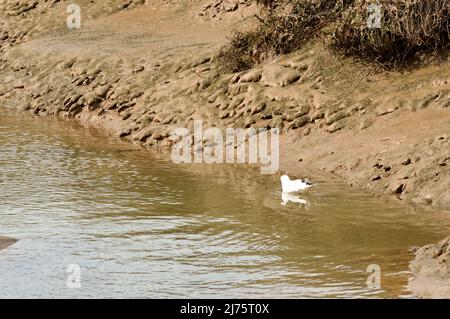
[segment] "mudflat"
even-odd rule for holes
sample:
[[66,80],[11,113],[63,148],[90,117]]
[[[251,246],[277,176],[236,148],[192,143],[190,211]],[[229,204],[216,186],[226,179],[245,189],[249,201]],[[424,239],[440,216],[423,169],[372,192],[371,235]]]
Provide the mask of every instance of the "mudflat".
[[0,250],[2,250],[13,244],[17,242],[17,240],[12,238],[0,236]]

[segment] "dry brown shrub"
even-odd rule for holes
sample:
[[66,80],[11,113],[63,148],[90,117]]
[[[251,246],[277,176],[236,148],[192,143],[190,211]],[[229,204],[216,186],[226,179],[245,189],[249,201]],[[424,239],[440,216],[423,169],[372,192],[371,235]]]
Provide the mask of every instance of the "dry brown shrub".
[[324,26],[333,21],[343,9],[353,2],[353,0],[342,0],[338,1],[322,0],[257,0],[266,7],[266,10],[262,10],[261,15],[256,17],[261,21],[259,27],[255,30],[247,32],[238,32],[233,35],[228,43],[220,50],[217,61],[221,70],[224,71],[235,72],[250,68],[266,59],[277,55],[289,53],[300,48],[308,41]]
[[449,12],[450,0],[381,0],[377,2],[381,7],[382,16],[381,23],[381,28],[370,28],[367,22],[369,17],[368,8],[375,1],[371,0],[356,0],[353,6],[346,10],[335,25],[331,43],[332,47],[351,55],[355,55],[391,66],[403,65],[408,58],[421,51],[437,50],[447,45],[449,41],[449,27],[450,17]]

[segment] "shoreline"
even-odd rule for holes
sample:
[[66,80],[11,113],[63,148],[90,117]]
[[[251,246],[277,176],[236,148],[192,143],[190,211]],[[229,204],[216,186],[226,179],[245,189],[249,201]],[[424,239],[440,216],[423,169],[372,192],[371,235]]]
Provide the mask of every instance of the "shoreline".
[[0,251],[1,251],[14,244],[19,241],[17,240],[12,238],[1,236],[0,237]]
[[[108,134],[153,151],[170,149],[169,134],[174,129],[182,126],[192,130],[193,120],[202,120],[205,127],[233,128],[268,127],[281,129],[280,144],[280,170],[303,178],[316,171],[330,180],[338,179],[349,186],[450,212],[450,121],[450,63],[431,64],[405,72],[375,72],[353,60],[333,55],[319,43],[313,43],[296,52],[258,66],[253,69],[233,74],[221,74],[214,64],[215,54],[237,23],[248,26],[254,7],[250,6],[229,13],[220,12],[221,21],[198,16],[198,9],[203,0],[181,0],[177,3],[161,7],[136,4],[132,10],[123,10],[101,15],[85,23],[79,31],[60,30],[54,25],[47,26],[49,31],[30,32],[26,29],[42,20],[41,12],[31,11],[17,21],[1,7],[0,16],[5,22],[6,38],[0,42],[0,104],[37,115],[77,121],[103,130]],[[54,3],[45,13],[50,18],[64,20],[65,5]],[[91,3],[88,8],[93,12],[108,12],[102,3]],[[14,32],[19,28],[27,32]]]
[[[450,157],[446,150],[450,148],[450,82],[442,79],[443,74],[450,76],[450,64],[442,66],[426,66],[408,73],[379,73],[372,76],[370,68],[363,68],[355,62],[334,55],[319,43],[313,43],[301,50],[250,70],[231,74],[220,74],[214,62],[215,54],[235,24],[232,20],[218,24],[198,17],[196,7],[187,7],[185,11],[176,10],[187,3],[180,3],[159,10],[146,5],[96,19],[75,33],[68,30],[36,37],[0,50],[0,104],[39,115],[79,120],[101,128],[114,135],[150,149],[171,148],[169,136],[174,129],[184,127],[192,130],[193,120],[201,120],[206,128],[279,128],[281,132],[281,169],[294,173],[316,170],[340,178],[349,185],[450,211]],[[142,17],[162,17],[160,22],[146,23]],[[171,33],[163,43],[159,41],[158,33]],[[113,36],[103,34],[105,27],[111,28]],[[128,46],[129,37],[142,39]],[[92,10],[102,9],[103,4],[92,4]],[[188,0],[198,4],[204,0]],[[202,48],[198,49],[198,41],[202,41]],[[55,13],[61,5],[54,5]],[[129,30],[122,27],[129,24]]]
[[415,259],[410,264],[410,268],[415,277],[409,282],[408,288],[414,293],[424,298],[430,298],[434,299],[445,298],[449,298],[450,294],[450,279],[448,274],[450,267],[450,236],[437,244],[431,244],[418,249]]

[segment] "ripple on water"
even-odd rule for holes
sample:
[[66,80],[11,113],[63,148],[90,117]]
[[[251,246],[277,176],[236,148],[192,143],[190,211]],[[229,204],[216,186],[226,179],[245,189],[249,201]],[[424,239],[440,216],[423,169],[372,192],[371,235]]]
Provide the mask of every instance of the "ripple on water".
[[[117,140],[106,138],[96,131],[71,123],[26,116],[0,110],[0,234],[18,238],[19,242],[0,254],[0,289],[3,297],[220,297],[389,297],[408,296],[405,287],[409,274],[407,266],[411,256],[411,247],[433,242],[446,235],[450,221],[447,216],[437,213],[424,213],[420,209],[394,201],[376,198],[322,182],[305,197],[310,206],[282,205],[276,177],[259,175],[259,171],[237,167],[174,165]],[[383,285],[381,290],[369,290],[366,285],[367,266],[375,263],[382,267]],[[76,290],[66,288],[68,264],[80,264],[82,277],[82,289]]]

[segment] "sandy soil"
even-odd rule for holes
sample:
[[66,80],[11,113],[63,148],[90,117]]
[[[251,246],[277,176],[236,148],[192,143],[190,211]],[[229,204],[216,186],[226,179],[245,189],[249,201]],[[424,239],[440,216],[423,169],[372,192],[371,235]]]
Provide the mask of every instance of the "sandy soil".
[[450,63],[444,61],[397,73],[377,72],[354,61],[333,55],[319,42],[310,44],[300,51],[238,74],[219,74],[214,63],[215,54],[234,28],[246,28],[255,23],[253,15],[256,9],[251,1],[223,0],[88,1],[79,1],[82,8],[82,29],[69,31],[64,26],[68,1],[19,1],[23,7],[6,2],[0,3],[0,105],[47,116],[78,120],[105,129],[108,133],[148,148],[161,150],[170,147],[169,134],[176,127],[192,127],[193,120],[203,120],[204,126],[229,127],[279,127],[282,131],[281,170],[297,175],[327,174],[330,178],[338,178],[353,186],[450,211],[450,153]]

